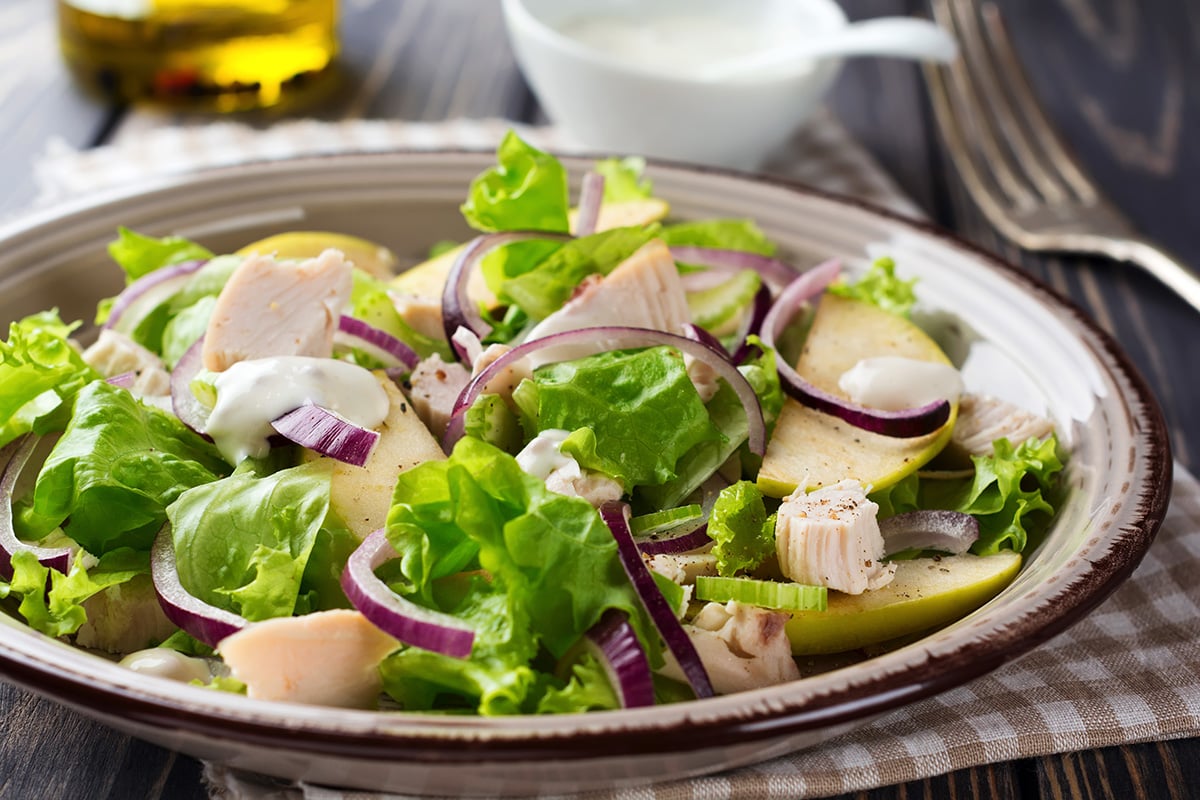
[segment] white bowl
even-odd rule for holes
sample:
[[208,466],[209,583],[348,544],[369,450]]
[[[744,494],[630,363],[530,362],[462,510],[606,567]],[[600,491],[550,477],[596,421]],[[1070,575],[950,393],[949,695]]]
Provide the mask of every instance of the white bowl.
[[591,12],[643,20],[647,14],[727,17],[731,26],[803,25],[812,36],[846,26],[848,19],[833,0],[607,0],[503,0],[504,15],[518,64],[549,117],[576,140],[599,151],[632,154],[745,169],[754,167],[811,116],[839,72],[841,61],[834,59],[797,63],[748,78],[707,79],[655,70],[621,59],[619,55],[586,45],[558,30],[567,23]]

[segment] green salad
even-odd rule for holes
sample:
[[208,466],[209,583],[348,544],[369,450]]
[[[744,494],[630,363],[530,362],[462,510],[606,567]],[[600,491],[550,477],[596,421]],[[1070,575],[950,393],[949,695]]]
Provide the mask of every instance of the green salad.
[[[752,219],[675,220],[638,159],[599,160],[573,189],[564,164],[509,134],[494,164],[468,186],[461,216],[479,234],[468,242],[369,242],[345,233],[291,230],[222,254],[188,240],[119,230],[108,252],[127,277],[124,291],[100,303],[94,321],[63,321],[54,309],[12,322],[0,358],[0,599],[32,629],[111,656],[139,672],[267,699],[407,711],[494,715],[593,711],[683,701],[801,679],[798,656],[880,651],[963,617],[1005,588],[1050,522],[1061,497],[1062,452],[1050,422],[1004,401],[972,394],[938,343],[912,320],[921,290],[888,258],[854,272],[837,263],[788,264]],[[401,272],[390,248],[428,251],[428,260]]]

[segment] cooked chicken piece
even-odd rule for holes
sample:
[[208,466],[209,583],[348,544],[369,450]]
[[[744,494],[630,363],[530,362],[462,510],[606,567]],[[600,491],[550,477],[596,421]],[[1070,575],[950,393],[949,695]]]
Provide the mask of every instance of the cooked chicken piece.
[[[578,286],[575,295],[563,307],[540,322],[528,335],[527,340],[542,338],[552,334],[595,326],[616,325],[679,333],[683,325],[691,321],[690,311],[675,262],[667,246],[659,240],[652,240],[615,268],[607,277],[591,276]],[[558,361],[583,357],[595,351],[595,347],[550,347],[530,355],[531,368]]]
[[597,508],[607,502],[620,499],[624,491],[620,483],[599,472],[582,469],[573,457],[560,451],[559,447],[569,432],[556,429],[549,429],[540,433],[526,445],[516,457],[519,467],[528,474],[544,481],[549,490],[566,496],[583,498]]
[[[496,394],[506,399],[511,398],[513,392],[523,379],[530,378],[532,374],[528,359],[521,358],[503,369],[488,382],[483,391],[490,394]],[[502,344],[491,344],[474,360],[472,374],[477,375],[512,348]]]
[[[723,605],[713,602],[707,603],[691,622],[684,625],[716,693],[725,694],[770,686],[800,678],[799,670],[793,658],[785,627],[789,614],[731,601]],[[679,681],[684,677],[676,661],[669,659],[661,672]]]
[[359,708],[374,708],[382,685],[378,667],[383,658],[401,645],[366,619],[359,611],[336,609],[295,617],[282,617],[252,623],[221,641],[217,649],[234,678],[246,684],[248,697],[320,705]]
[[846,480],[807,494],[801,489],[788,496],[779,509],[776,527],[776,550],[780,569],[787,578],[803,584],[819,585],[850,594],[858,594],[887,585],[894,578],[896,565],[883,563],[884,543],[876,517],[879,506],[867,499],[863,486],[858,481]]
[[435,298],[394,291],[390,291],[389,296],[400,317],[410,328],[431,339],[440,340],[444,338],[442,310],[442,301],[440,297]]
[[204,368],[219,372],[240,361],[275,356],[301,356],[330,357],[341,311],[350,298],[352,283],[352,266],[338,250],[326,250],[317,257],[299,262],[280,262],[269,256],[251,255],[235,271],[219,296],[205,336],[202,353]]
[[160,358],[154,353],[136,342],[126,335],[111,329],[102,329],[96,342],[86,349],[82,355],[84,361],[95,370],[107,378],[132,372],[136,375],[129,390],[137,397],[162,397],[170,394],[170,376]]
[[1022,443],[1031,437],[1043,439],[1055,430],[1052,422],[1006,401],[984,395],[964,394],[960,401],[957,420],[953,431],[949,449],[964,460],[971,455],[991,455],[993,451],[992,443],[997,439],[1006,438],[1015,445]]
[[682,586],[694,584],[698,576],[718,576],[716,557],[707,553],[665,554],[661,553],[646,557],[647,566],[653,571]]
[[445,432],[456,401],[470,379],[470,373],[460,363],[447,363],[435,354],[419,363],[410,376],[411,390],[409,394],[414,410],[429,429],[439,439]]

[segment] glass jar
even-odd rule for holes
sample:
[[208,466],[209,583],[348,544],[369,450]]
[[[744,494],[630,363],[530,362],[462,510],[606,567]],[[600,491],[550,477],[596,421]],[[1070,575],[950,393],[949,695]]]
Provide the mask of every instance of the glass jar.
[[230,111],[268,107],[311,95],[330,78],[338,46],[336,28],[337,0],[57,0],[60,45],[67,65],[83,86],[113,102],[149,102],[168,106]]

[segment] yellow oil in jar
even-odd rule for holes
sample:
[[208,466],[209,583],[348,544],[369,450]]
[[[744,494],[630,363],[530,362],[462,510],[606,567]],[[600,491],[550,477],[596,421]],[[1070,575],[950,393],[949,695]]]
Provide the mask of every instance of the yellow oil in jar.
[[144,102],[195,109],[235,111],[272,106],[312,94],[329,79],[337,49],[337,0],[57,0],[60,44],[66,62],[78,80],[95,93],[119,102]]

